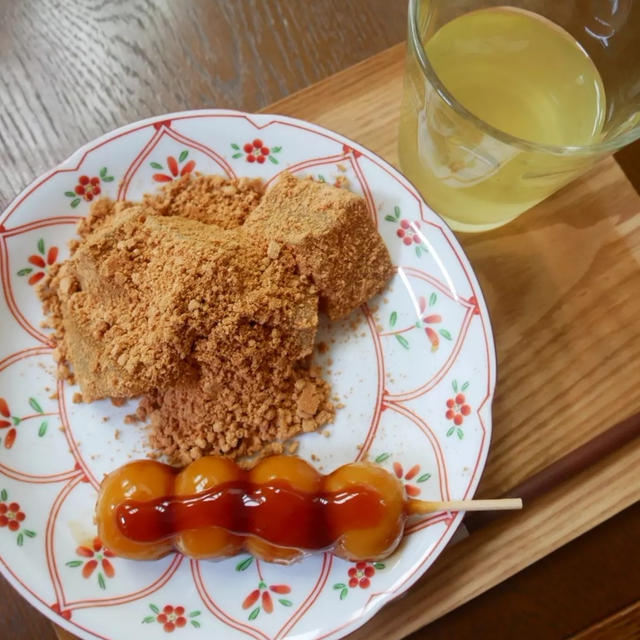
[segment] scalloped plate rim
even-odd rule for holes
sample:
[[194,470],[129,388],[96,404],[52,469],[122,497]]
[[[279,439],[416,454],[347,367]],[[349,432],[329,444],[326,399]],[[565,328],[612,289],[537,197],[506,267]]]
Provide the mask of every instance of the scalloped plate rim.
[[[40,175],[21,190],[4,209],[0,218],[0,226],[4,226],[6,221],[14,212],[22,201],[56,173],[76,170],[86,155],[96,147],[120,135],[161,122],[192,117],[221,116],[244,117],[261,131],[275,120],[296,125],[303,125],[310,134],[323,133],[376,160],[399,181],[402,188],[411,191],[427,210],[434,213],[443,229],[443,233],[457,250],[457,256],[467,267],[467,276],[478,294],[477,301],[481,314],[487,319],[486,332],[489,366],[489,389],[484,410],[486,417],[486,441],[478,456],[478,471],[469,484],[469,496],[474,495],[483,473],[491,441],[492,429],[492,407],[497,375],[497,357],[490,316],[480,284],[465,252],[448,225],[428,204],[410,180],[382,157],[365,146],[340,133],[308,121],[275,113],[253,113],[232,109],[198,109],[173,112],[141,119],[116,128],[95,138],[78,148],[50,170]],[[457,530],[464,514],[458,513],[454,517],[438,543],[437,548],[423,566],[389,594],[371,599],[358,611],[359,615],[350,619],[342,628],[330,630],[324,637],[338,639],[359,628],[369,620],[384,606],[407,591],[418,579],[424,575]],[[93,640],[105,637],[67,621],[52,610],[15,577],[10,568],[0,556],[0,571],[15,590],[40,612],[53,622],[76,636]]]

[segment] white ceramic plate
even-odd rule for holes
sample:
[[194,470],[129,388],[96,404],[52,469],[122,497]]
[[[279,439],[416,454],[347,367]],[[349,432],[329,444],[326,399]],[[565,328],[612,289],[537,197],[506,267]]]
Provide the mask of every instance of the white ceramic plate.
[[158,638],[171,631],[181,638],[254,638],[258,640],[340,638],[354,630],[423,575],[451,537],[462,516],[442,512],[412,523],[399,550],[383,563],[355,565],[322,553],[289,568],[266,564],[245,555],[217,563],[189,561],[177,555],[146,564],[115,558],[96,539],[93,511],[98,483],[104,474],[133,457],[144,457],[143,428],[124,424],[123,417],[136,405],[116,409],[109,401],[76,405],[71,398],[78,389],[55,380],[47,332],[40,327],[42,311],[33,286],[52,262],[63,260],[76,223],[99,193],[114,197],[135,199],[188,171],[262,177],[269,183],[284,170],[345,186],[364,197],[398,269],[387,291],[343,322],[322,324],[321,337],[331,348],[318,357],[343,404],[328,437],[315,433],[302,436],[299,453],[327,472],[344,463],[367,457],[394,471],[406,483],[408,494],[430,499],[472,497],[486,459],[491,430],[491,403],[495,381],[495,355],[488,314],[475,276],[455,237],[405,178],[379,157],[348,139],[312,124],[280,116],[209,110],[172,114],[131,124],[91,142],[27,188],[0,217],[0,264],[3,290],[0,317],[0,568],[10,583],[40,611],[81,638]]

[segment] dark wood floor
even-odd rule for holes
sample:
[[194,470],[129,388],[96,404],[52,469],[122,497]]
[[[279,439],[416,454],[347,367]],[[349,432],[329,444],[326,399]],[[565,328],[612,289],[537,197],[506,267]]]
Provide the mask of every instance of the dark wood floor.
[[620,640],[640,637],[640,608],[626,612],[625,631],[612,628],[617,613],[640,602],[640,505],[636,504],[508,580],[465,605],[412,635],[406,640],[558,640],[570,637],[594,626],[610,617],[602,635],[592,637]]

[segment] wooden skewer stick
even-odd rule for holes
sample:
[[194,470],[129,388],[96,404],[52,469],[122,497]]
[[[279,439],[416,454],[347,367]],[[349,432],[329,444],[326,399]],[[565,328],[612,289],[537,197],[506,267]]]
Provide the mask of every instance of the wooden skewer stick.
[[409,515],[413,515],[424,514],[443,511],[479,511],[502,510],[513,510],[522,509],[523,504],[521,498],[507,498],[505,499],[463,500],[437,501],[429,501],[410,499],[407,502],[407,511]]

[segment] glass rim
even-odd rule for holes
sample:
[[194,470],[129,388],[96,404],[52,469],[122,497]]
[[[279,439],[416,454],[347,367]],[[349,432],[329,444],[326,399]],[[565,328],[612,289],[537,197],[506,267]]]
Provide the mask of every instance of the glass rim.
[[[494,138],[506,144],[530,151],[544,152],[556,155],[582,154],[587,155],[605,152],[612,152],[634,141],[640,137],[640,122],[628,131],[613,139],[588,145],[571,145],[563,146],[538,143],[509,134],[491,125],[468,110],[452,95],[436,73],[428,58],[421,40],[418,25],[418,7],[420,0],[409,0],[408,22],[409,26],[409,44],[415,51],[422,72],[435,89],[439,96],[457,113],[470,121],[482,131]],[[430,5],[427,17],[427,25],[431,18],[432,8]]]

